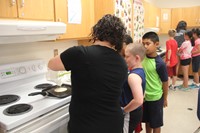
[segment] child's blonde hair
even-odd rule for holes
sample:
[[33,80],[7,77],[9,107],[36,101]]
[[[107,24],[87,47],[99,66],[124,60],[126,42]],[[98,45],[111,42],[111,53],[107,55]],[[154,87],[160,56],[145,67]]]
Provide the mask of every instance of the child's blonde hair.
[[129,52],[134,56],[139,55],[141,59],[141,62],[143,60],[146,54],[146,50],[144,46],[140,43],[132,43],[128,45],[127,44],[126,50],[127,48]]
[[171,29],[168,31],[168,35],[171,37],[175,37],[176,31],[175,29]]

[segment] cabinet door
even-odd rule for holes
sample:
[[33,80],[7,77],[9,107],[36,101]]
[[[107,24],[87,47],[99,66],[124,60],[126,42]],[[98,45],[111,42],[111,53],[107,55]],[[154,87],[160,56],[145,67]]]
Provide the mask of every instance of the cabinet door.
[[144,1],[143,5],[144,7],[144,27],[149,27],[149,21],[150,23],[149,17],[149,13],[150,9],[149,6],[150,4],[149,3]]
[[16,0],[0,0],[0,17],[3,18],[17,18],[17,9]]
[[171,9],[167,9],[166,7],[166,9],[162,8],[161,10],[160,21],[160,31],[158,31],[162,34],[164,34],[168,33],[168,30],[171,29]]
[[183,20],[183,9],[181,8],[173,8],[172,11],[172,15],[171,13],[172,16],[171,17],[172,21],[171,19],[172,27],[174,29],[176,29],[176,27],[179,21]]
[[18,0],[17,3],[18,1],[17,5],[18,3],[18,8],[19,18],[23,19],[40,20],[45,20],[54,21],[54,0]]
[[60,36],[60,39],[77,39],[88,38],[89,34],[91,33],[91,29],[94,24],[94,0],[81,0],[82,9],[82,13],[81,24],[74,24],[68,23],[68,11],[67,0],[55,0],[55,13],[56,21],[60,21],[66,23],[67,25],[66,33],[64,35]]
[[149,3],[144,1],[144,11],[145,9],[144,18],[144,27],[159,27],[159,23],[158,25],[160,14],[160,9],[153,5]]
[[159,21],[160,13],[160,9],[155,6],[151,4],[150,5],[150,10],[149,15],[150,19],[149,17],[150,23],[150,27],[159,27],[159,24],[157,24]]
[[94,5],[95,19],[95,23],[105,15],[108,14],[114,14],[115,8],[115,0],[107,0],[102,2],[102,0],[94,0]]
[[196,7],[180,8],[173,8],[172,11],[172,27],[175,28],[176,28],[177,25],[179,21],[183,20],[187,22],[187,26],[189,27],[200,26],[200,6],[194,6]]
[[189,27],[198,26],[200,25],[200,16],[199,18],[200,14],[199,16],[200,12],[199,14],[200,10],[200,7],[194,6],[196,7],[193,7],[183,8],[183,14],[184,12],[183,19],[184,20],[187,22],[187,26]]

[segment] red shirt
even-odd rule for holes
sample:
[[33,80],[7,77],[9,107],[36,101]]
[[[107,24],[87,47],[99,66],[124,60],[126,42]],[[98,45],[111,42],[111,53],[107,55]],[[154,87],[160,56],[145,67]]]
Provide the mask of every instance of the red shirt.
[[178,62],[177,53],[178,48],[178,44],[177,44],[176,40],[172,39],[170,39],[166,41],[166,62],[168,59],[168,54],[169,50],[171,50],[170,63],[170,67],[171,67],[175,66]]

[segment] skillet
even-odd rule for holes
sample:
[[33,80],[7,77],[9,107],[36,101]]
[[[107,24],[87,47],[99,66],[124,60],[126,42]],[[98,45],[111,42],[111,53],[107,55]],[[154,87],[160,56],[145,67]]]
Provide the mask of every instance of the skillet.
[[50,86],[44,89],[40,92],[35,92],[28,94],[28,96],[32,96],[39,95],[48,96],[60,98],[64,98],[70,95],[71,95],[71,86],[69,85],[64,84],[60,86],[56,85],[52,86]]

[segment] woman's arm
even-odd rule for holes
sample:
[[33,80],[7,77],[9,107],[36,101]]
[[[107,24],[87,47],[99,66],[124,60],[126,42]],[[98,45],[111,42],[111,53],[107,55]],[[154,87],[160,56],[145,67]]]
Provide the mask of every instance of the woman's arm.
[[48,68],[55,71],[60,71],[65,70],[65,68],[61,60],[60,55],[58,55],[54,57],[49,60],[48,64]]

